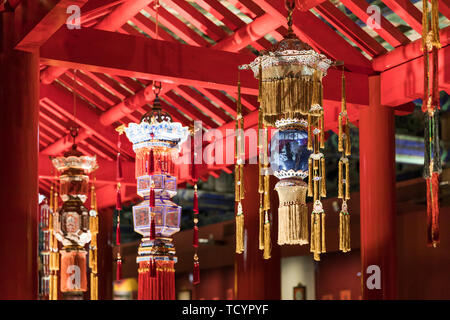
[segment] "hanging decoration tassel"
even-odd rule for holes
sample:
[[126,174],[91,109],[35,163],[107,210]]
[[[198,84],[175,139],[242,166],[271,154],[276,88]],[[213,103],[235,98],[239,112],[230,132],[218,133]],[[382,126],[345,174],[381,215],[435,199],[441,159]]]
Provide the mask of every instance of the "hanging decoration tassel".
[[191,162],[191,177],[194,185],[193,204],[193,220],[194,224],[193,233],[193,247],[194,251],[193,262],[193,284],[196,285],[200,283],[200,270],[198,252],[199,241],[199,237],[198,232],[199,232],[198,225],[199,210],[198,201],[198,190],[197,181],[198,183],[197,170],[195,161],[197,154],[197,147],[195,144],[195,127],[196,126],[192,125],[191,130],[192,143]]
[[116,281],[121,280],[122,268],[122,263],[120,250],[121,248],[121,239],[120,220],[120,216],[122,209],[121,184],[122,179],[123,180],[122,172],[121,155],[121,136],[125,130],[125,125],[120,126],[115,129],[118,133],[117,147],[118,151],[116,161],[116,165],[117,169],[116,176],[117,185],[116,198],[117,223],[116,228],[116,245],[117,249],[116,262]]
[[271,259],[271,234],[270,236],[271,229],[271,225],[269,217],[270,213],[270,176],[269,168],[270,166],[268,152],[269,129],[265,126],[263,132],[263,166],[264,170],[263,185],[263,202],[264,220],[264,224],[263,245],[264,243],[263,250],[263,259]]
[[[339,115],[339,150],[342,154],[339,161],[338,182],[338,198],[342,200],[341,210],[339,214],[339,249],[343,252],[348,252],[351,250],[350,245],[350,215],[348,211],[347,203],[346,201],[350,199],[350,177],[349,160],[347,156],[351,156],[351,151],[349,122],[346,105],[346,93],[344,64],[342,67],[342,96],[341,111]],[[345,192],[344,189],[344,184],[345,186]]]
[[301,245],[307,244],[309,235],[308,228],[308,209],[306,203],[306,198],[307,188],[306,183],[298,179],[284,179],[283,183],[279,182],[274,189],[278,192],[279,199],[278,218],[278,244],[283,245],[287,244],[292,245],[296,244]]
[[236,129],[235,154],[235,200],[237,205],[236,222],[236,253],[243,253],[244,249],[244,216],[241,199],[244,199],[243,170],[245,156],[244,139],[244,125],[243,121],[241,100],[240,77],[238,72],[238,95],[237,106]]
[[271,227],[269,219],[268,212],[265,212],[264,232],[264,247],[263,258],[266,259],[270,259],[271,257]]
[[321,201],[321,197],[326,197],[326,189],[325,162],[324,155],[320,151],[323,145],[320,142],[320,138],[322,129],[320,127],[320,118],[323,117],[323,109],[320,109],[316,116],[311,117],[312,122],[307,124],[312,127],[311,128],[313,134],[312,137],[313,152],[310,156],[308,164],[309,169],[308,173],[309,177],[308,188],[308,196],[312,195],[314,203],[311,216],[310,250],[314,255],[314,260],[320,261],[320,254],[326,252],[325,237],[325,213]]
[[325,239],[325,213],[322,204],[320,200],[316,200],[313,206],[313,210],[311,214],[311,240],[310,250],[314,255],[314,261],[320,261],[320,254],[326,252]]
[[50,201],[52,212],[50,216],[49,222],[50,240],[50,263],[49,261],[50,272],[49,300],[58,300],[58,274],[60,263],[60,257],[58,245],[58,242],[54,234],[54,229],[55,219],[58,215],[59,206],[58,203],[58,191],[57,178],[56,176],[53,185],[52,183],[50,194],[51,199]]
[[349,215],[346,201],[344,200],[342,204],[341,210],[339,216],[339,250],[340,250],[345,253],[345,252],[349,252],[351,250],[350,237],[350,215]]
[[[265,218],[263,202],[264,192],[264,169],[263,165],[264,161],[264,156],[263,147],[264,143],[263,128],[263,123],[262,112],[259,107],[258,120],[258,182],[259,204],[260,202],[259,209],[259,250],[264,250],[264,232]],[[261,79],[261,73],[258,77]],[[261,72],[261,65],[259,71]],[[260,82],[260,88],[261,86],[261,81]]]
[[98,300],[98,274],[97,251],[97,237],[99,230],[97,202],[96,196],[95,185],[95,176],[93,180],[91,187],[91,209],[89,213],[90,216],[89,221],[89,229],[91,233],[91,240],[89,248],[89,268],[91,269],[90,278],[90,294],[91,300]]
[[[424,53],[424,90],[422,110],[425,114],[424,118],[425,124],[424,140],[425,146],[424,167],[424,171],[423,175],[426,180],[427,186],[427,245],[433,247],[437,247],[440,241],[439,236],[439,176],[442,170],[440,153],[439,132],[439,111],[440,107],[439,94],[438,71],[438,52],[441,47],[439,36],[439,17],[438,0],[431,0],[431,15],[428,5],[428,0],[423,0],[422,33],[422,49]],[[432,65],[430,71],[430,53],[431,51]]]

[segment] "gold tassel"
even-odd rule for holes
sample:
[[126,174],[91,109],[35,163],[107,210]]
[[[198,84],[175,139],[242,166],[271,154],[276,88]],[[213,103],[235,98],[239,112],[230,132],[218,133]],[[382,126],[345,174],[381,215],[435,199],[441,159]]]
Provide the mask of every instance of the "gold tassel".
[[[262,86],[263,82],[262,75],[262,65],[260,62],[259,66],[258,81],[259,89],[258,102],[262,103]],[[239,75],[239,72],[238,73]],[[240,82],[239,83],[240,85]]]
[[238,205],[238,212],[236,216],[236,253],[239,253],[237,254],[243,253],[244,249],[244,216],[241,202],[239,202]]
[[432,39],[431,39],[433,47],[440,49],[441,47],[439,31],[439,4],[438,0],[431,0],[431,25]]
[[307,150],[313,151],[313,147],[312,142],[313,144],[312,137],[312,127],[311,116],[309,113],[307,117],[308,125],[307,129],[308,137]]
[[340,238],[339,245],[339,249],[343,252],[348,252],[351,250],[350,235],[350,216],[348,212],[347,207],[346,201],[343,201],[341,210],[339,216],[339,240]]
[[348,200],[350,199],[350,186],[349,169],[349,163],[348,159],[345,163],[346,178],[345,183],[346,190],[345,193],[345,199]]
[[314,201],[318,200],[319,198],[319,185],[318,187],[319,182],[316,178],[318,173],[319,160],[313,159],[313,169],[314,175],[313,184],[314,198],[313,196]]
[[270,177],[268,173],[268,169],[269,168],[265,167],[264,184],[264,211],[270,210]]
[[422,46],[421,48],[424,52],[428,50],[427,41],[428,32],[429,28],[428,17],[428,0],[422,0],[422,8],[423,6],[422,12],[423,10],[422,19]]
[[91,273],[90,276],[90,289],[91,295],[90,293],[91,299],[92,300],[98,300],[98,278],[97,274]]
[[265,223],[263,205],[262,200],[262,194],[260,194],[260,198],[259,217],[259,248],[260,250],[264,250],[264,231]]
[[349,123],[348,118],[346,119],[345,132],[345,154],[346,156],[350,156],[351,154],[351,144],[350,140]]
[[325,237],[325,215],[322,204],[320,200],[316,200],[313,205],[313,210],[311,214],[311,243],[310,250],[314,255],[314,261],[320,261],[320,254],[326,252]]
[[266,259],[270,259],[271,257],[271,236],[270,231],[271,233],[271,226],[268,218],[268,214],[266,211],[265,215],[264,232],[264,247],[263,258]]
[[236,202],[240,201],[240,178],[239,180],[240,169],[239,165],[236,164],[235,167],[235,200]]
[[263,128],[262,119],[262,114],[261,107],[259,111],[258,130],[258,167],[259,169],[258,174],[259,178],[258,191],[260,194],[264,192],[263,175],[263,164],[265,161],[264,157],[263,146],[265,145],[264,140],[264,134],[262,128]]
[[326,182],[325,165],[325,159],[323,156],[321,159],[321,165],[320,163],[321,171],[321,197],[326,197]]
[[278,193],[279,198],[278,221],[278,239],[277,243],[280,245],[303,245],[308,243],[308,210],[306,204],[307,185],[303,181],[299,181],[296,185],[283,186],[283,184],[276,184],[275,189]]
[[240,182],[239,186],[240,194],[240,199],[238,200],[243,200],[245,196],[244,195],[244,190],[245,192],[244,185],[244,177],[243,179],[244,173],[244,165],[242,164],[240,165],[240,169],[239,182]]
[[324,132],[325,134],[324,125],[324,116],[323,111],[320,117],[320,147],[322,150],[325,146],[325,138]]
[[342,113],[340,113],[338,117],[338,150],[339,152],[343,152],[344,151],[343,144],[343,134]]
[[338,198],[342,199],[343,197],[343,161],[342,159],[339,160],[338,169],[339,167],[338,174]]
[[324,253],[326,252],[325,235],[325,212],[322,212],[321,215],[321,241],[322,239],[321,248],[321,252]]
[[313,196],[313,180],[314,176],[313,167],[313,159],[310,157],[308,160],[308,196],[311,197]]

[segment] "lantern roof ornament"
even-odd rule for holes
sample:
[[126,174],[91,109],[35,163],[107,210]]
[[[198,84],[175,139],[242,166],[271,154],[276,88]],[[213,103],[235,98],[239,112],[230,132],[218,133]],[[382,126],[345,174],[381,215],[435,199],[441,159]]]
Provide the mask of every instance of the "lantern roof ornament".
[[151,110],[142,116],[140,124],[130,123],[124,130],[128,139],[133,143],[133,149],[136,150],[143,147],[155,147],[159,146],[163,147],[174,148],[178,147],[187,140],[189,133],[189,128],[184,126],[178,122],[172,122],[172,118],[168,113],[161,109],[161,103],[157,94]]
[[312,75],[314,70],[320,70],[325,77],[328,68],[334,63],[324,55],[317,52],[309,45],[299,39],[293,31],[292,26],[292,14],[295,4],[291,5],[287,3],[286,6],[288,10],[288,32],[282,40],[274,45],[270,50],[261,51],[259,55],[255,60],[248,64],[238,67],[241,69],[251,69],[256,77],[258,77],[260,66],[264,72],[271,70],[270,75],[278,78],[286,76],[294,71],[293,69],[296,65],[301,75]]

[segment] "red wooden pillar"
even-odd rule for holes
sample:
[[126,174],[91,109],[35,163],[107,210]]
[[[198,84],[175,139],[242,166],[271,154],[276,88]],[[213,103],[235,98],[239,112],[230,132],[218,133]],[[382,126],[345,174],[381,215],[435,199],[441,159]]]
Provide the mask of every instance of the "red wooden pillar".
[[13,50],[12,46],[14,35],[14,13],[2,13],[0,19],[2,26],[0,56],[0,201],[1,208],[0,215],[0,288],[0,299],[37,299],[37,249],[38,243],[37,230],[38,208],[38,105],[39,93],[39,62],[38,53],[29,53]]
[[116,277],[113,273],[113,263],[114,265],[113,256],[113,234],[112,236],[113,227],[112,223],[114,211],[113,209],[99,209],[99,223],[98,246],[98,269],[99,277],[98,288],[99,300],[112,300],[113,296],[113,281]]
[[244,253],[235,255],[235,289],[236,299],[242,300],[246,299],[263,300],[274,300],[281,299],[280,248],[277,244],[277,222],[278,200],[277,193],[273,189],[277,179],[271,176],[271,205],[273,214],[271,238],[272,240],[272,258],[264,261],[263,256],[263,251],[259,249],[259,205],[258,182],[258,165],[245,165],[244,173],[245,198],[242,203],[245,216],[245,229],[244,240],[245,249]]
[[[393,108],[382,106],[380,102],[380,76],[371,76],[369,80],[369,108],[360,108],[360,126],[359,130],[360,138],[360,196],[361,214],[360,218],[361,234],[362,286],[362,299],[395,299],[397,294],[395,220],[396,222],[395,189],[395,136],[394,113]],[[373,288],[377,281],[377,274],[381,277],[380,281],[381,289]],[[376,266],[379,266],[379,274]]]

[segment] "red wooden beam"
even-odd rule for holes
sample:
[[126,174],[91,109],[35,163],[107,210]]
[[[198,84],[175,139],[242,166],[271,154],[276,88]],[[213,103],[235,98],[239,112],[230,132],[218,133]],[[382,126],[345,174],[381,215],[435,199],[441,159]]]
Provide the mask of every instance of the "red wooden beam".
[[422,32],[422,24],[421,22],[422,18],[422,14],[420,10],[416,7],[414,5],[411,0],[383,0],[383,3],[387,6],[403,20],[414,30],[421,34]]
[[43,2],[44,1],[28,0],[23,0],[15,10],[16,22],[16,31],[18,29],[16,49],[27,51],[36,51],[44,43],[62,26],[66,23],[68,17],[67,12],[67,8],[71,5],[76,5],[80,7],[84,6],[88,0],[50,0]]
[[[369,74],[373,71],[369,60],[365,57],[354,47],[317,17],[311,12],[302,12],[296,9],[293,14],[293,28],[295,33],[303,40],[309,44],[315,49],[320,51],[332,58],[332,59],[344,61],[347,68],[352,71],[365,73]],[[256,3],[269,14],[280,21],[285,22],[287,13],[283,0],[275,0],[271,1],[263,0],[255,0]]]
[[236,109],[236,103],[227,97],[226,95],[219,91],[215,90],[201,88],[197,88],[197,90],[207,97],[212,101],[218,105],[220,106],[234,118],[235,118],[237,114]]
[[[116,150],[117,133],[115,132],[114,128],[110,127],[99,126],[99,116],[84,102],[78,99],[77,104],[77,121],[78,125],[89,133],[97,136],[107,145],[113,150]],[[68,119],[72,119],[73,115],[72,97],[64,92],[63,90],[53,85],[41,85],[40,92],[41,98],[46,104],[50,106]],[[65,138],[61,138],[61,139],[54,144],[58,144],[60,149],[49,146],[47,149],[52,151],[52,155],[56,155],[66,150],[62,147],[66,146]],[[122,143],[123,153],[129,157],[133,157],[134,153],[131,148],[131,144],[127,142]]]
[[[267,15],[266,17],[253,22],[248,25],[241,21],[243,27],[234,34],[222,40],[226,43],[223,46],[221,41],[212,47],[215,48],[220,48],[227,51],[236,51],[248,45],[254,40],[255,36],[246,37],[244,36],[237,41],[236,38],[244,33],[254,29],[262,34],[270,31],[271,24],[268,18],[271,16]],[[102,124],[107,125],[119,119],[128,114],[145,103],[150,101],[155,98],[152,95],[151,87],[143,89],[135,96],[129,98],[125,101],[110,109],[100,117]],[[148,32],[152,36],[157,36],[153,33],[154,27],[153,22],[145,17],[141,14],[138,14],[133,21],[134,22],[140,23],[139,27],[145,27],[144,31]],[[166,40],[175,42],[176,40],[167,34]],[[216,127],[211,121],[206,121],[202,120],[210,126]],[[163,86],[163,91],[167,89],[168,85],[167,84]],[[250,110],[254,110],[256,107],[252,105]],[[125,25],[127,29],[132,28],[131,26]],[[164,35],[160,30],[159,36]],[[258,24],[265,22],[264,26]],[[223,107],[226,111],[226,106]]]
[[[113,123],[130,114],[135,110],[149,102],[153,101],[155,97],[152,87],[152,85],[142,89],[134,95],[127,98],[118,104],[112,107],[106,111],[100,116],[99,120],[102,125],[107,126]],[[171,85],[164,84],[161,90],[161,94],[173,88],[173,86]]]
[[[238,54],[206,48],[194,47],[177,43],[172,43],[140,37],[135,37],[92,29],[71,30],[73,31],[59,30],[41,49],[41,59],[45,63],[79,69],[86,69],[92,71],[102,71],[106,73],[133,76],[145,79],[157,79],[172,82],[180,82],[186,85],[236,92],[237,66],[252,61],[253,57],[243,54]],[[337,70],[330,70],[329,75],[323,80],[334,85],[326,85],[325,99],[340,101],[340,95],[340,82],[339,77],[332,76]],[[243,94],[257,95],[258,89],[256,80],[251,72],[241,72],[241,85]],[[352,90],[348,97],[348,102],[367,106],[367,97],[365,91]],[[348,81],[354,81],[356,87],[364,86],[364,81],[368,79],[362,74],[348,72],[347,77]],[[133,48],[125,53],[123,48]],[[163,56],[167,60],[161,60]]]
[[[388,20],[383,16],[381,14],[380,28],[372,29],[379,35],[390,44],[395,47],[409,43],[410,41],[403,33]],[[362,21],[366,23],[370,17],[367,10],[370,5],[364,0],[341,0],[342,3],[353,13]]]
[[[403,46],[397,48],[384,55],[383,55],[372,60],[372,64],[375,71],[384,71],[395,67],[410,60],[414,59],[423,55],[421,47],[422,38]],[[443,47],[444,47],[450,44],[450,27],[440,30],[440,40]]]
[[[253,59],[250,55],[233,53],[151,39],[92,29],[69,30],[61,29],[41,48],[41,62],[50,65],[76,69],[84,69],[91,71],[147,79],[156,79],[170,83],[181,82],[188,85],[236,91],[236,73],[229,71],[237,69],[238,65],[246,63]],[[243,93],[257,94],[257,82],[250,73],[241,78]],[[124,51],[123,48],[130,48]]]
[[449,19],[450,19],[450,0],[439,0],[439,10],[443,15]]
[[[132,17],[137,13],[143,8],[147,6],[147,5],[154,0],[135,0],[131,1],[128,1],[122,4],[118,7],[109,15],[102,20],[97,26],[97,28],[102,30],[109,31],[115,31],[127,22],[128,19]],[[66,71],[66,68],[56,67],[52,67],[45,70],[41,73],[41,82],[45,84],[50,84],[52,82]],[[51,34],[50,33],[46,39],[48,39]],[[81,0],[86,2],[88,0]]]
[[253,22],[240,28],[236,32],[224,39],[214,46],[215,49],[236,52],[244,48],[253,42],[254,42],[263,37],[271,31],[277,28],[283,23],[276,19],[274,19],[270,14],[265,14],[255,19]]
[[328,0],[304,0],[300,1],[297,1],[297,8],[301,11],[307,11],[310,9],[314,8],[319,5],[326,2]]
[[[423,81],[424,75],[423,60],[423,56],[422,56],[381,73],[381,93],[382,91],[381,101],[382,105],[389,106],[395,106],[423,97]],[[447,46],[439,50],[439,66],[438,71],[440,88],[450,92],[450,46]]]
[[164,99],[166,100],[192,119],[194,120],[198,120],[203,122],[203,126],[208,129],[217,127],[217,123],[210,118],[203,114],[196,108],[189,104],[190,103],[182,98],[182,97],[175,93],[177,91],[173,90],[165,94]]
[[[158,19],[162,25],[164,25],[175,33],[188,44],[195,46],[208,46],[209,44],[206,40],[180,20],[174,16],[163,7],[161,6],[158,10]],[[144,9],[155,18],[156,13],[155,9],[151,6],[149,6]]]
[[196,9],[188,2],[184,0],[165,0],[164,2],[167,4],[185,19],[204,34],[209,37],[216,42],[223,38],[227,36],[227,33],[208,18]]
[[330,2],[325,2],[322,4],[318,5],[315,9],[319,14],[338,30],[351,40],[370,56],[377,56],[385,53],[388,51],[371,36],[362,29],[352,20],[334,5]]
[[177,88],[177,92],[187,100],[191,102],[194,105],[200,110],[211,118],[215,121],[220,125],[224,123],[233,120],[229,116],[224,113],[221,109],[216,107],[204,98],[197,92],[193,89],[187,86],[181,85]]

